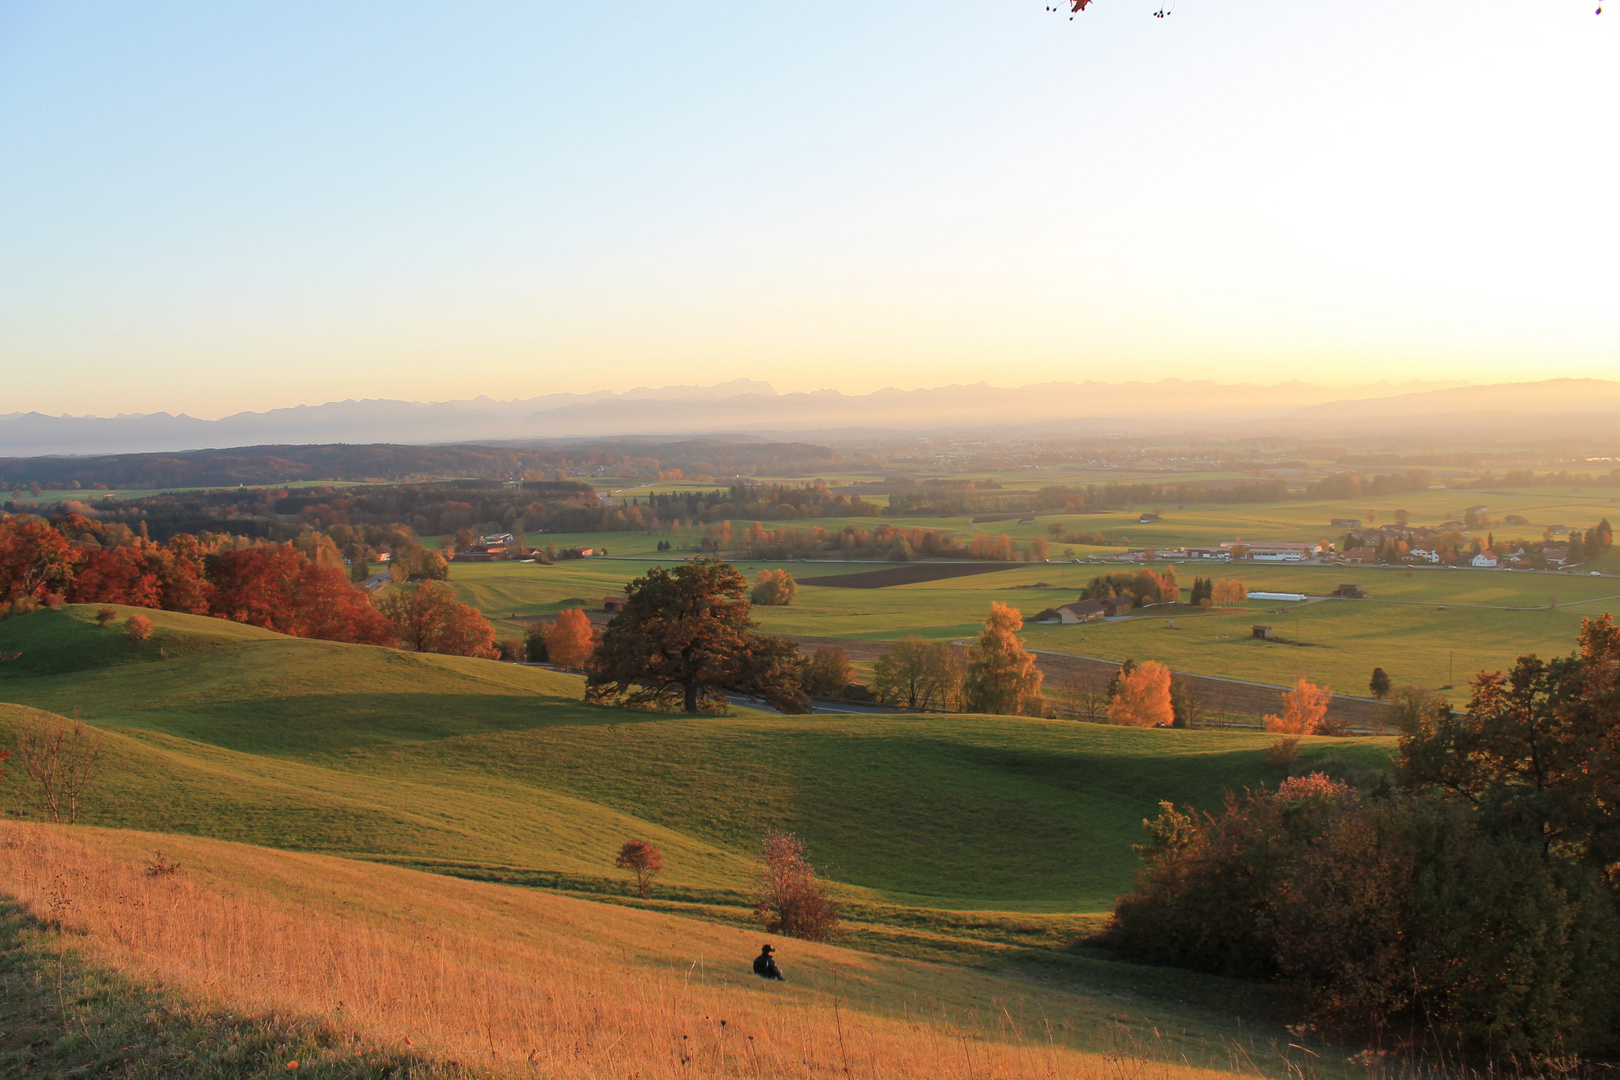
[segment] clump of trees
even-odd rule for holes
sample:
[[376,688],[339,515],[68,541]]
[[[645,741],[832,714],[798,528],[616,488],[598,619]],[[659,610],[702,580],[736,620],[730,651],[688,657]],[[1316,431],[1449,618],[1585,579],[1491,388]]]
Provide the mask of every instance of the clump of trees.
[[623,844],[616,855],[614,864],[617,868],[629,871],[635,880],[640,897],[645,900],[650,898],[652,883],[664,868],[663,856],[659,849],[641,839],[631,838]]
[[1164,804],[1140,850],[1145,862],[1134,892],[1118,901],[1107,937],[1125,956],[1232,976],[1276,981],[1292,988],[1322,1027],[1388,1042],[1457,1048],[1525,1064],[1620,1052],[1620,807],[1616,717],[1620,715],[1620,634],[1608,615],[1584,622],[1575,654],[1549,661],[1525,655],[1509,673],[1482,674],[1474,681],[1469,710],[1460,714],[1409,694],[1393,788],[1367,794],[1320,774],[1289,778],[1277,788],[1230,796],[1220,812],[1203,815]]
[[804,686],[806,693],[815,697],[831,697],[840,696],[855,683],[855,672],[844,649],[834,645],[825,645],[816,649],[809,658],[805,669]]
[[768,932],[813,941],[830,941],[841,932],[840,909],[817,876],[816,868],[809,862],[804,842],[792,833],[770,830],[763,836],[759,866],[756,872],[754,904],[755,915]]
[[897,640],[874,662],[872,690],[879,701],[921,710],[954,710],[961,707],[963,681],[967,664],[961,652],[945,642],[930,642],[918,636],[908,635]]
[[1248,588],[1242,581],[1235,579],[1223,579],[1218,582],[1210,578],[1195,578],[1188,600],[1191,604],[1205,608],[1217,605],[1222,606],[1234,606],[1241,603],[1247,598]]
[[784,569],[760,571],[750,592],[750,598],[753,604],[763,606],[789,606],[796,600],[798,593],[798,585],[791,575]]
[[379,612],[391,627],[392,633],[404,647],[417,651],[494,659],[500,656],[495,644],[495,631],[485,616],[474,608],[458,600],[450,586],[441,582],[425,581],[411,590],[400,590],[383,597]]
[[1081,599],[1106,600],[1115,597],[1129,597],[1136,606],[1164,603],[1174,603],[1179,600],[1180,588],[1173,568],[1166,567],[1162,574],[1148,567],[1135,572],[1108,573],[1094,577],[1081,594]]
[[1022,615],[1015,609],[999,602],[993,602],[976,645],[970,654],[963,680],[964,707],[967,711],[1006,715],[1045,715],[1045,704],[1041,694],[1043,675],[1036,665],[1034,655],[1026,650],[1016,635],[1023,625]]
[[750,614],[746,579],[731,565],[712,557],[655,569],[627,585],[625,603],[608,625],[590,663],[586,687],[586,700],[665,709],[678,707],[688,713],[723,710],[728,692],[757,696],[782,712],[806,712],[805,661],[794,642],[760,633]]

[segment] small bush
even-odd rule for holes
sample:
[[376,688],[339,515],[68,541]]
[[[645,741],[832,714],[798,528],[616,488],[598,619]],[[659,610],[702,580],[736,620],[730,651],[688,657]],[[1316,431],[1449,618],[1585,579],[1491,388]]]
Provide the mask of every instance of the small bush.
[[97,625],[101,627],[107,627],[117,616],[117,611],[110,607],[101,607],[96,613],[95,617]]
[[153,634],[153,623],[147,616],[138,613],[130,616],[125,625],[125,633],[133,642],[146,642]]
[[1298,759],[1298,748],[1299,738],[1281,738],[1269,746],[1264,757],[1266,765],[1286,771],[1290,770]]
[[762,845],[761,865],[757,873],[755,904],[756,916],[768,932],[813,941],[828,941],[840,934],[841,924],[838,906],[817,879],[815,869],[808,861],[803,841],[793,835],[772,830],[765,834]]

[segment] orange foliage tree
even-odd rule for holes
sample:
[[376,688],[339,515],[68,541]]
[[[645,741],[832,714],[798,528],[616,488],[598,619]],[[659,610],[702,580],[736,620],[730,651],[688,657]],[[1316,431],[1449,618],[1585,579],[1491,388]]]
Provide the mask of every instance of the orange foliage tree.
[[1133,670],[1121,673],[1118,682],[1118,689],[1108,708],[1108,721],[1119,725],[1140,727],[1169,726],[1174,720],[1171,690],[1171,673],[1166,666],[1156,661],[1147,661]]
[[1229,606],[1241,603],[1247,598],[1248,588],[1242,581],[1235,579],[1222,579],[1214,584],[1211,597],[1214,605]]
[[1036,666],[1034,656],[1026,650],[1015,635],[1023,626],[1022,616],[1017,610],[999,602],[993,602],[969,662],[964,682],[965,707],[967,711],[1007,715],[1025,714],[1039,715],[1045,710],[1041,690],[1043,674]]
[[594,651],[596,639],[594,630],[585,611],[578,609],[567,609],[560,613],[546,633],[547,658],[550,662],[564,668],[582,669]]
[[1287,735],[1338,734],[1327,718],[1327,709],[1332,696],[1330,688],[1313,684],[1303,678],[1298,678],[1292,691],[1285,691],[1282,695],[1283,710],[1281,716],[1269,714],[1263,717],[1267,731]]
[[495,646],[495,631],[482,613],[457,599],[452,588],[444,583],[430,580],[420,583],[413,591],[395,591],[382,599],[382,611],[402,645],[415,651],[495,659],[499,654]]

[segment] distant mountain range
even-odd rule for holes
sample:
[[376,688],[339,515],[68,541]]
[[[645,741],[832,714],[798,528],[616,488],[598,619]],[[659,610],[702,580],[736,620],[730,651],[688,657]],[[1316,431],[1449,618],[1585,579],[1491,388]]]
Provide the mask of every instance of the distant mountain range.
[[849,395],[834,390],[780,394],[766,382],[741,379],[711,386],[677,386],[499,401],[487,397],[432,403],[381,400],[347,401],[231,415],[214,421],[164,413],[95,417],[49,416],[35,412],[0,415],[0,456],[73,455],[164,451],[274,444],[361,443],[493,443],[620,436],[656,437],[731,434],[829,439],[922,431],[1090,435],[1181,428],[1209,433],[1252,431],[1260,421],[1268,433],[1328,436],[1403,430],[1419,423],[1432,432],[1486,423],[1519,431],[1613,432],[1620,417],[1620,382],[1577,378],[1499,385],[1377,384],[1348,391],[1292,381],[1267,386],[1173,379],[1151,382],[1057,382],[1003,389],[986,383]]

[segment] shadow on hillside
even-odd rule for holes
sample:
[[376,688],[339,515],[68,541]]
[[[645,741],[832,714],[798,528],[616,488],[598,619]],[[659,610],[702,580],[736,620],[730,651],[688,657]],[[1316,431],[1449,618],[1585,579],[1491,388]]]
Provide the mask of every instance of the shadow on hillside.
[[160,703],[108,713],[94,719],[101,724],[150,730],[243,752],[304,757],[384,744],[432,742],[464,736],[559,727],[587,727],[644,723],[659,720],[662,716],[590,705],[576,699],[522,694],[388,693],[367,692],[347,694],[313,694],[169,707]]

